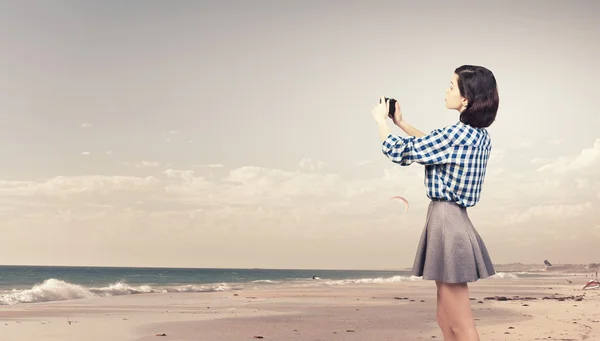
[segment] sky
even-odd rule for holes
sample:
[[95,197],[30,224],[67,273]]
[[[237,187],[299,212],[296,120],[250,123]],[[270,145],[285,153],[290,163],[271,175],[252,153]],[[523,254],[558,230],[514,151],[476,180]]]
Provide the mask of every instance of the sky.
[[[479,204],[467,210],[495,263],[597,263],[600,237],[600,113],[596,107],[600,92],[600,1],[461,2],[357,1],[25,1],[0,3],[0,73],[0,228],[3,242],[0,264],[57,265],[351,269],[395,269],[412,267],[428,204],[423,181],[423,165],[401,167],[386,159],[371,111],[381,95],[398,99],[407,122],[424,132],[456,123],[459,115],[444,107],[444,94],[455,68],[466,63],[488,67],[497,78],[500,100],[497,119],[490,128],[493,150]],[[400,202],[389,197],[401,194],[411,203],[407,214]],[[392,125],[392,133],[406,136],[400,129]]]

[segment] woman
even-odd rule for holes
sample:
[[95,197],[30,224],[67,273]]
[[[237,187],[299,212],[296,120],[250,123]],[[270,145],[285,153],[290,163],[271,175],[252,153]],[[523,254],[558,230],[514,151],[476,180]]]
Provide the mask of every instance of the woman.
[[389,110],[389,102],[382,98],[372,111],[379,128],[379,133],[382,140],[382,152],[393,162],[405,167],[415,162],[425,166],[425,182],[428,196],[431,200],[428,209],[426,221],[418,246],[412,272],[413,276],[421,276],[426,280],[435,280],[437,287],[437,312],[436,317],[445,341],[480,341],[472,314],[467,283],[494,275],[495,271],[484,243],[468,217],[467,208],[472,207],[479,201],[491,148],[491,139],[486,129],[495,119],[499,104],[496,80],[492,72],[481,66],[464,65],[456,69],[446,92],[446,108],[456,110],[460,113],[459,121],[453,125],[434,130],[427,135],[405,122],[399,104],[395,103],[394,123],[410,136],[405,138],[390,133],[386,120]]

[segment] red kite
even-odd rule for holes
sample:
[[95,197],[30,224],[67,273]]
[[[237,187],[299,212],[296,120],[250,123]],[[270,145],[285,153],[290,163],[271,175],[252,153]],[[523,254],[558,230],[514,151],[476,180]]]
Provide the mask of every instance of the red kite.
[[405,209],[404,213],[406,213],[408,211],[409,205],[408,201],[403,197],[399,196],[394,196],[389,199],[398,199],[402,200],[405,204]]
[[597,289],[599,289],[600,287],[600,281],[597,280],[599,279],[593,279],[589,281],[583,286],[582,290]]

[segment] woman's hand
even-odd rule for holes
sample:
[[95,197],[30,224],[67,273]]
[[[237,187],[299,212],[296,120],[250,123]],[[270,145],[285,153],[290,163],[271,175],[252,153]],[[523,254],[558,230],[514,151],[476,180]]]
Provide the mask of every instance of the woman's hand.
[[389,102],[385,100],[385,96],[382,96],[379,103],[373,108],[372,113],[374,118],[376,122],[384,122],[389,113]]
[[[385,101],[385,97],[382,96],[379,103],[374,107],[372,113],[375,120],[379,128],[380,137],[384,141],[386,140],[390,133],[386,120],[389,114],[389,102]],[[395,103],[395,111],[392,119],[394,123],[406,133],[410,136],[421,137],[426,135],[403,120],[402,112],[398,100]]]
[[396,100],[395,105],[395,111],[393,117],[393,122],[398,126],[400,126],[400,124],[403,120],[403,117],[399,103]]

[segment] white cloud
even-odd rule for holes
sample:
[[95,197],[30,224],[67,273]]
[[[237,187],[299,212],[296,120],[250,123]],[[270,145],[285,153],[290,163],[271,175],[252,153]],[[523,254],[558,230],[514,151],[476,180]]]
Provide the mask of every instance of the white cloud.
[[161,164],[159,162],[153,161],[142,161],[141,166],[142,167],[157,167]]
[[166,175],[167,179],[164,186],[164,190],[168,193],[179,195],[179,200],[187,201],[187,202],[191,201],[199,203],[204,203],[212,206],[211,201],[216,198],[224,198],[218,189],[223,190],[223,187],[220,188],[215,184],[203,178],[195,175],[193,170],[180,170],[168,169],[162,173]]
[[93,127],[93,125],[89,123],[82,123],[80,127],[83,128],[89,128]]
[[225,166],[221,164],[207,164],[205,165],[194,165],[193,168],[222,168]]
[[[215,244],[237,239],[259,238],[295,253],[304,241],[318,242],[348,254],[353,246],[367,242],[376,245],[394,241],[393,253],[407,259],[414,256],[411,251],[423,225],[428,203],[423,182],[423,166],[402,167],[393,165],[365,177],[366,166],[360,167],[360,176],[318,171],[306,171],[301,167],[318,170],[319,161],[303,160],[295,170],[287,170],[250,166],[230,170],[220,164],[204,165],[197,168],[220,168],[208,177],[188,169],[168,169],[155,177],[99,176],[57,177],[40,181],[0,181],[0,214],[3,228],[21,232],[26,225],[40,235],[50,234],[52,229],[72,228],[69,233],[84,226],[101,238],[110,238],[110,245],[116,245],[122,238],[144,235],[144,245],[178,239],[177,245],[185,244],[184,240],[195,240],[196,252],[205,238]],[[521,237],[535,238],[528,242],[541,245],[546,239],[575,238],[587,235],[583,227],[574,235],[574,229],[561,229],[558,221],[573,227],[600,223],[594,208],[600,200],[600,182],[586,176],[560,176],[532,171],[516,173],[508,163],[498,167],[501,156],[492,162],[497,164],[488,174],[480,205],[469,212],[476,226],[489,238],[485,241],[493,246],[502,243],[525,243]],[[403,206],[389,198],[400,194],[410,201],[408,214],[402,214]],[[235,245],[240,250],[247,250],[247,243]]]
[[537,219],[537,222],[563,220],[569,220],[575,217],[583,216],[591,212],[594,206],[591,202],[584,202],[586,203],[572,204],[553,204],[539,205],[528,208],[523,212],[509,215],[512,223],[521,223]]
[[113,152],[109,150],[104,153],[107,155],[111,155]]
[[549,160],[545,158],[539,157],[535,157],[530,160],[530,163],[535,164],[543,164],[548,163]]
[[583,149],[580,154],[575,157],[568,157],[562,156],[547,164],[537,170],[541,172],[548,171],[556,173],[563,173],[575,172],[585,170],[596,170],[599,165],[600,167],[600,138],[597,138],[594,143],[593,147],[589,148]]
[[82,152],[81,155],[86,155],[87,156],[91,155],[91,153],[86,151],[84,152]]
[[48,196],[61,196],[85,193],[105,194],[117,191],[144,189],[142,190],[156,189],[160,182],[159,180],[153,177],[149,177],[141,178],[137,177],[115,176],[106,176],[95,175],[91,176],[75,176],[69,177],[63,176],[59,176],[43,181],[0,181],[0,195],[27,196],[37,195]]
[[322,170],[328,166],[325,162],[319,160],[315,160],[308,158],[304,158],[299,161],[298,166],[299,166],[301,170],[312,171]]
[[132,166],[136,168],[155,168],[160,166],[160,163],[156,161],[144,161],[146,160],[139,162],[135,163],[127,162],[123,162],[123,165],[130,166]]
[[161,132],[161,135],[163,139],[166,143],[168,143],[172,142],[174,137],[181,134],[180,133],[178,130],[170,130],[168,131]]
[[[56,177],[42,182],[28,181],[24,182],[0,181],[0,195],[18,196],[23,195],[61,196],[85,193],[103,195],[125,190],[145,194],[141,197],[135,195],[135,202],[155,202],[157,206],[152,210],[161,209],[159,202],[164,201],[176,206],[180,203],[194,203],[196,209],[203,208],[229,207],[228,210],[241,210],[229,218],[243,221],[248,209],[267,209],[278,210],[286,208],[287,214],[295,212],[304,218],[334,220],[338,217],[346,217],[360,215],[365,219],[371,219],[383,212],[382,219],[396,219],[394,212],[386,212],[390,207],[387,199],[395,195],[405,196],[411,203],[411,209],[417,209],[428,203],[425,194],[422,167],[401,167],[393,165],[372,177],[346,177],[341,174],[302,171],[302,169],[291,171],[250,166],[225,171],[218,177],[213,174],[208,178],[197,174],[192,170],[167,169],[158,177],[143,178],[115,176]],[[565,179],[533,172],[529,174],[517,174],[504,167],[491,170],[488,174],[483,192],[481,205],[490,211],[488,217],[498,225],[504,226],[513,222],[523,222],[563,216],[572,216],[576,213],[584,214],[593,213],[582,209],[589,209],[592,202],[597,200],[600,184],[585,177]],[[140,168],[158,166],[157,162],[146,161],[136,164]],[[422,217],[414,215],[415,223],[419,223]],[[577,206],[577,200],[584,202],[585,206]],[[305,160],[300,166],[313,165]],[[205,167],[224,168],[217,164]]]

